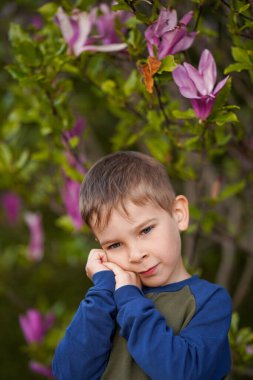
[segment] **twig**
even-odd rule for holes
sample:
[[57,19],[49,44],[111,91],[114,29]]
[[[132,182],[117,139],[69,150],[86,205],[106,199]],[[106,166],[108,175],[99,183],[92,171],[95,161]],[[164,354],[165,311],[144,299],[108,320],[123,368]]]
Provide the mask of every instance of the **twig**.
[[136,12],[135,5],[134,7],[133,0],[132,1],[130,0],[125,0],[126,4],[131,8],[134,13]]
[[201,15],[201,14],[203,10],[203,6],[204,5],[200,4],[198,10],[197,18],[193,29],[195,32],[197,29],[198,25]]
[[[253,21],[253,18],[252,18],[248,16],[238,12],[237,10],[233,10],[234,12],[243,18],[249,20],[249,21]],[[226,7],[230,9],[231,12],[232,10],[230,5],[226,0],[222,0],[222,2]]]
[[160,109],[163,115],[166,122],[168,129],[170,125],[170,121],[165,111],[165,110],[161,97],[161,93],[158,85],[154,80],[154,85],[157,95]]
[[[78,165],[84,166],[84,164],[80,159],[78,155],[74,152],[69,144],[69,142],[63,131],[63,133],[61,135],[70,153]],[[50,103],[51,108],[54,116],[58,119],[61,120],[61,119],[55,106],[53,102],[52,96],[48,90],[45,91],[45,92]]]
[[239,283],[236,290],[233,300],[234,307],[237,309],[240,305],[244,299],[246,295],[249,290],[251,282],[252,282],[253,274],[253,254],[252,254],[248,256],[245,266],[244,270]]

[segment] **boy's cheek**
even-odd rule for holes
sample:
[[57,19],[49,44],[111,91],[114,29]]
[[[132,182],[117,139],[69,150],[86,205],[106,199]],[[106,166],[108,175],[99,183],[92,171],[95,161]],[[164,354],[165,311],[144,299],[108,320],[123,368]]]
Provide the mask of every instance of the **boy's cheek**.
[[120,269],[127,270],[128,270],[120,258],[118,258],[112,257],[114,256],[107,253],[107,258],[109,263],[110,262],[119,266],[120,267],[122,268]]

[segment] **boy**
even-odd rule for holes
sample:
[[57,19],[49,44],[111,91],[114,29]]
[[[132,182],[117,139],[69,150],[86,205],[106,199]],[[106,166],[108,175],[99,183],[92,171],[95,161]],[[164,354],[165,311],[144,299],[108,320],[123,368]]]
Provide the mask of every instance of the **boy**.
[[117,152],[101,159],[91,168],[82,184],[80,192],[80,206],[83,219],[88,224],[102,248],[90,250],[85,271],[94,284],[82,302],[56,351],[53,363],[53,371],[57,380],[190,380],[222,380],[230,371],[230,354],[227,334],[230,326],[231,314],[231,301],[225,289],[189,274],[184,267],[181,255],[180,231],[187,230],[189,218],[187,199],[183,195],[175,196],[164,167],[151,157],[137,152]]

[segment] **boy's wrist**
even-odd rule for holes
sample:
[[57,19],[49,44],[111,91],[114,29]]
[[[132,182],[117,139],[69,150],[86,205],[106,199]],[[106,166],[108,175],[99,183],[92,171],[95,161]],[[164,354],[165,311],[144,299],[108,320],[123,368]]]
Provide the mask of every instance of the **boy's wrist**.
[[140,298],[144,297],[144,295],[142,291],[138,286],[132,285],[125,285],[115,290],[114,296],[115,302],[118,308],[120,308],[132,300],[137,300],[135,299]]
[[96,287],[97,288],[105,290],[110,290],[108,291],[114,292],[115,288],[115,277],[112,271],[108,270],[104,270],[94,273],[94,275],[92,277],[92,281]]

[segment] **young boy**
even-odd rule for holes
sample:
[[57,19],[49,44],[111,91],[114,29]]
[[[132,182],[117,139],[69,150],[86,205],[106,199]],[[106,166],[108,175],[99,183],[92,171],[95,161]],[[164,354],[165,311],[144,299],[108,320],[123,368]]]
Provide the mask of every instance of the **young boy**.
[[57,380],[190,380],[222,380],[230,371],[230,356],[228,338],[231,316],[231,300],[225,289],[189,274],[184,266],[181,255],[180,232],[187,229],[189,218],[187,199],[183,195],[175,196],[164,167],[150,156],[135,152],[118,152],[100,159],[88,172],[82,184],[80,194],[80,206],[83,219],[88,224],[102,249],[92,249],[87,260],[86,273],[94,284],[82,302],[56,351],[53,363],[53,371]]

